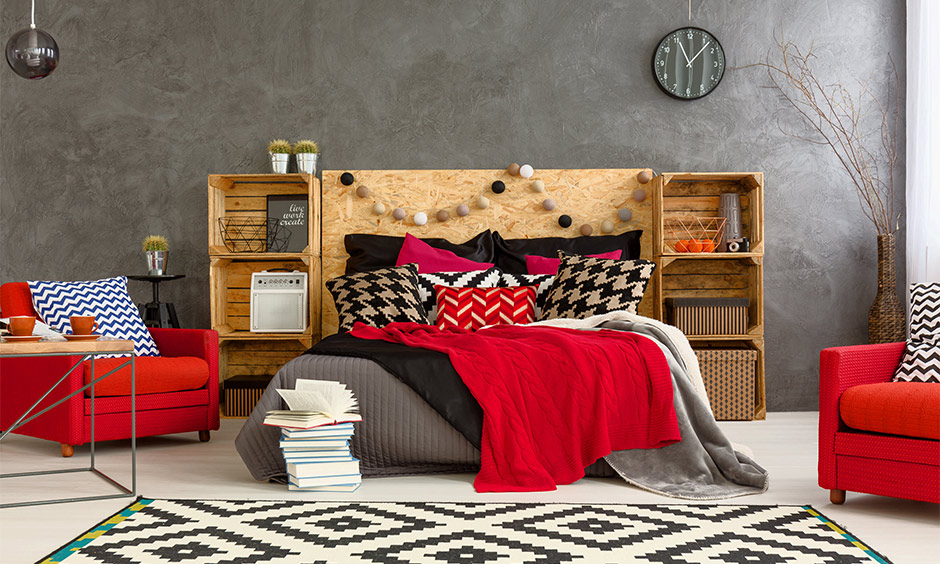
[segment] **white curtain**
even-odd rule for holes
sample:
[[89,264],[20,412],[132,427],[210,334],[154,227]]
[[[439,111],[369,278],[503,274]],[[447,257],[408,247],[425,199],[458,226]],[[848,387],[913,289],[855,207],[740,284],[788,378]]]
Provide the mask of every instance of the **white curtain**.
[[940,281],[940,46],[937,41],[940,30],[940,0],[907,0],[906,101],[906,177],[907,279],[909,283]]

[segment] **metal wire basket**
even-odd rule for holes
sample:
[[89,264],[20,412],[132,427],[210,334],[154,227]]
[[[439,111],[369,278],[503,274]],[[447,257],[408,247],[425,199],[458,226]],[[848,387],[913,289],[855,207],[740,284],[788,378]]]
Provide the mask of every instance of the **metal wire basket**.
[[279,218],[230,217],[226,216],[218,219],[221,237],[227,249],[232,252],[256,253],[261,252],[282,252],[286,249],[290,239],[291,233],[289,229],[281,225]]
[[665,243],[668,251],[679,252],[714,252],[720,243],[726,220],[724,217],[701,217],[689,216],[666,218],[665,223],[666,232]]

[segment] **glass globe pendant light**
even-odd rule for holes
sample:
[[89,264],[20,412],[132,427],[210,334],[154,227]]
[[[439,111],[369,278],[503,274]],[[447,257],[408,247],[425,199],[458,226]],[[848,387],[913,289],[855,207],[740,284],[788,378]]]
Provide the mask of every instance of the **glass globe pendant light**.
[[59,57],[59,49],[57,43],[51,35],[35,27],[35,0],[32,0],[31,21],[30,27],[14,34],[7,43],[5,49],[7,62],[15,73],[22,77],[29,79],[41,79],[53,72],[57,66]]

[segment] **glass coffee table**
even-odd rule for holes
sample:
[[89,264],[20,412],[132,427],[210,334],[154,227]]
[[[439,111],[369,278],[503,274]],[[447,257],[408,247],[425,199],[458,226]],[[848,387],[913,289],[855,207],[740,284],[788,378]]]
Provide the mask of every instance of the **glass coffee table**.
[[[90,388],[90,466],[85,467],[0,474],[0,479],[55,474],[82,472],[91,472],[115,487],[121,493],[0,504],[0,508],[128,497],[136,497],[136,442],[135,359],[133,342],[126,340],[97,340],[85,341],[0,342],[0,358],[71,356],[81,357],[77,362],[7,429],[0,431],[0,442],[13,431]],[[131,368],[131,488],[126,487],[97,469],[95,465],[95,403],[94,384],[127,366]],[[127,361],[39,411],[31,414],[42,402],[76,370],[81,370],[84,361],[90,361],[93,375],[95,358],[101,355],[129,354]],[[5,371],[0,377],[7,378],[23,377],[23,375]]]

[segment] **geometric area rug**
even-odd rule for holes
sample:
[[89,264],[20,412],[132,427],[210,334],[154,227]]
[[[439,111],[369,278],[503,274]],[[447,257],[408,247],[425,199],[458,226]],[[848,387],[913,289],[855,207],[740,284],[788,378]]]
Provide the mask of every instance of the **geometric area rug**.
[[42,562],[71,564],[104,563],[246,564],[251,563],[473,563],[633,563],[830,563],[835,564],[889,562],[811,507],[740,505],[597,505],[538,503],[449,503],[157,500],[142,498],[51,555]]

